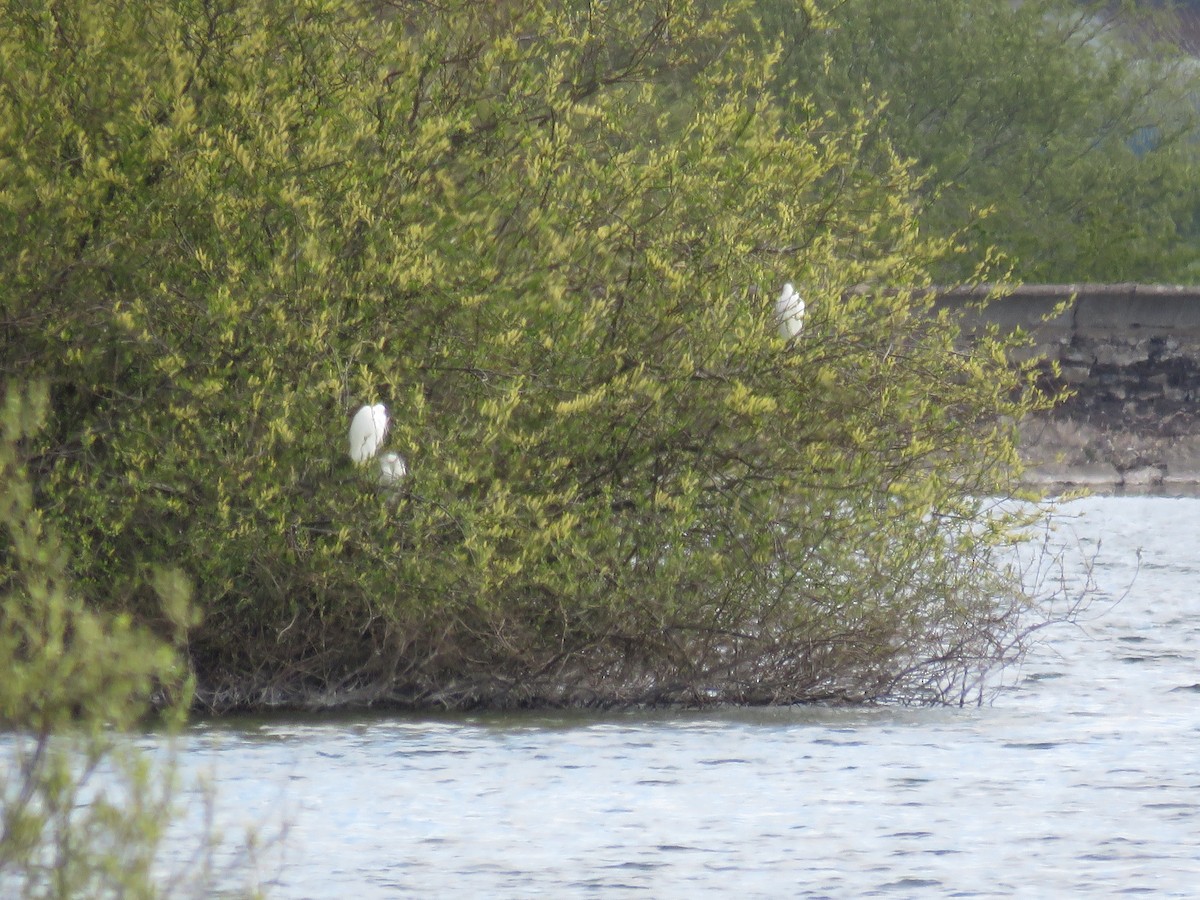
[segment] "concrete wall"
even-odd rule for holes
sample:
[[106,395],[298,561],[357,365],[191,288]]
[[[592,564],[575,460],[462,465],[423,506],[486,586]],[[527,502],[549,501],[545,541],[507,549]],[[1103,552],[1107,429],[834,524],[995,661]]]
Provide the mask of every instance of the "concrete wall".
[[[1042,339],[1069,343],[1074,336],[1108,337],[1115,335],[1146,337],[1160,336],[1191,337],[1200,343],[1200,288],[1164,285],[1118,284],[1065,284],[1061,285],[1024,285],[989,305],[982,313],[970,313],[967,318],[992,322],[1011,328],[1019,326],[1034,332]],[[937,294],[939,305],[967,309],[988,295],[990,288],[985,286],[972,289],[955,289]],[[1042,321],[1056,306],[1067,302],[1070,308],[1046,321]]]
[[[1005,329],[1022,328],[1035,338],[1037,355],[1058,361],[1062,379],[1076,394],[1052,415],[1027,425],[1022,432],[1025,454],[1040,480],[1095,484],[1200,484],[1200,333],[1200,288],[1131,284],[1025,285],[981,311],[974,308],[988,289],[956,290],[938,294],[938,305],[962,309],[968,328],[992,322]],[[1061,303],[1066,307],[1052,315]]]

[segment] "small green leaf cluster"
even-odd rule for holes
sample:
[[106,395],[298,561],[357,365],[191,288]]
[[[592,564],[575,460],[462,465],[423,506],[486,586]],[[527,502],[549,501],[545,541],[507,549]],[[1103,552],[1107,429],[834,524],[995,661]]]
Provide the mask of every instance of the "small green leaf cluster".
[[[915,181],[901,159],[862,166],[870,118],[790,122],[772,88],[779,53],[732,29],[741,8],[652,0],[616,5],[461,0],[368,13],[348,0],[175,0],[10,4],[0,23],[0,228],[7,251],[0,259],[0,372],[49,380],[54,416],[34,442],[32,470],[45,507],[69,542],[87,601],[153,625],[161,620],[151,567],[179,564],[193,581],[203,621],[190,629],[188,651],[208,706],[393,702],[412,705],[934,699],[999,658],[1019,620],[1018,587],[991,555],[1004,529],[978,529],[977,498],[1007,491],[1016,464],[1011,423],[1044,400],[995,334],[965,348],[955,322],[923,300],[928,266],[955,248],[923,236],[914,212]],[[410,471],[399,487],[380,492],[377,474],[348,460],[344,433],[355,408],[384,401],[393,416],[386,449],[403,453]],[[788,343],[778,337],[773,300],[784,280],[796,282],[810,307],[803,334]]]

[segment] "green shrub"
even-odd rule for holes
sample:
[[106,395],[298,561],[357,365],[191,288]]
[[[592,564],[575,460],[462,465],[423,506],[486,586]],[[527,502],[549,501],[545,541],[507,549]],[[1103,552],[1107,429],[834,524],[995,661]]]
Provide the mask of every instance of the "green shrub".
[[[998,658],[1019,623],[1016,587],[990,555],[1004,528],[978,529],[977,497],[1008,491],[1015,462],[1011,422],[1041,400],[994,336],[964,350],[954,323],[917,298],[927,264],[955,248],[923,238],[912,212],[913,179],[903,165],[859,166],[867,119],[833,133],[815,113],[804,127],[785,126],[769,87],[775,58],[728,31],[737,11],[647,0],[621,6],[460,1],[364,13],[350,1],[67,2],[7,4],[0,26],[0,214],[3,377],[32,373],[52,383],[54,419],[37,440],[34,466],[46,508],[69,541],[88,602],[156,627],[161,619],[148,567],[178,563],[194,581],[203,620],[188,639],[202,701],[212,706],[386,702],[431,705],[902,698],[935,701]],[[388,447],[404,453],[412,474],[388,495],[347,459],[345,429],[358,405],[381,401],[393,412]],[[798,284],[810,307],[805,333],[791,345],[777,337],[772,302],[785,279]]]

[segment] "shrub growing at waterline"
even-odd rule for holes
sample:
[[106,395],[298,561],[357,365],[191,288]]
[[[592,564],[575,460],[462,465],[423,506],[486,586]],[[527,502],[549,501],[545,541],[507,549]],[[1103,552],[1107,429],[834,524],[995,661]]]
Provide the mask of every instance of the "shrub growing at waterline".
[[[387,702],[420,705],[908,699],[942,701],[1010,653],[1028,603],[992,554],[1006,528],[981,528],[975,498],[1008,492],[1015,462],[1011,424],[1040,399],[994,335],[963,351],[955,324],[905,288],[925,286],[924,264],[954,248],[922,239],[910,209],[914,179],[901,162],[858,166],[866,120],[831,134],[815,109],[803,127],[783,127],[770,85],[773,62],[729,31],[735,8],[646,0],[626,5],[454,2],[364,12],[346,1],[68,2],[8,4],[0,28],[0,140],[4,378],[35,372],[53,383],[54,421],[38,439],[34,475],[57,525],[69,539],[89,603],[154,623],[159,613],[146,566],[179,563],[193,579],[203,619],[188,640],[202,700],[212,706]],[[411,469],[398,495],[382,497],[344,453],[350,411],[382,399],[393,413],[389,442]],[[800,286],[809,310],[801,339],[782,342],[771,317],[775,293],[786,279]]]

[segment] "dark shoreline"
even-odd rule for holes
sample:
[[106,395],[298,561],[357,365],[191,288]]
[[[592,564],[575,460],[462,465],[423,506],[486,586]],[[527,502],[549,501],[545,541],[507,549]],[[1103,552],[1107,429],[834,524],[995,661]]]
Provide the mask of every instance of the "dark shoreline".
[[1030,420],[1021,427],[1020,454],[1026,468],[1022,481],[1032,487],[1060,486],[1097,490],[1192,496],[1200,494],[1200,434],[1190,432],[1155,432],[1124,427],[1108,427],[1072,417],[1054,414]]

